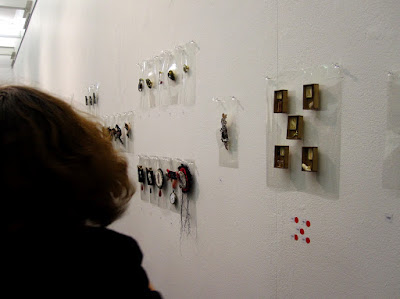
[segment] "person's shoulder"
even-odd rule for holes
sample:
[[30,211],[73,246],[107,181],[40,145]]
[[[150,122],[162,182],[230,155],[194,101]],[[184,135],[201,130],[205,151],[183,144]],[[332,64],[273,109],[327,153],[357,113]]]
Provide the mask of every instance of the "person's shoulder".
[[126,234],[118,232],[112,229],[104,227],[85,227],[82,231],[82,237],[93,242],[105,242],[109,245],[111,241],[115,244],[124,244],[127,246],[138,246],[137,241],[132,237]]
[[86,227],[82,233],[82,238],[86,241],[84,242],[97,247],[102,251],[106,251],[110,253],[117,253],[122,256],[125,253],[129,253],[130,256],[134,256],[138,259],[137,262],[141,262],[143,256],[139,245],[135,239],[127,234],[121,233],[111,229],[103,227]]
[[107,239],[119,241],[124,242],[130,242],[137,243],[133,237],[126,235],[128,234],[121,233],[109,228],[103,227],[88,226],[83,229],[83,234],[88,237],[101,238],[107,238]]

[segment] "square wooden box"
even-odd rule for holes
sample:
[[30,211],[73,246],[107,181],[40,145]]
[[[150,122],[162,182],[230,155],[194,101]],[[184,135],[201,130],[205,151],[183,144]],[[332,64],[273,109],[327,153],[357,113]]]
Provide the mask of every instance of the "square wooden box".
[[274,91],[274,113],[287,113],[288,111],[288,90],[278,90]]
[[274,162],[274,167],[277,168],[287,169],[289,165],[289,146],[276,145],[275,147]]
[[318,147],[302,147],[302,171],[313,172],[317,172],[318,170]]
[[319,84],[309,84],[307,85],[303,85],[303,109],[306,110],[316,110],[320,109],[320,101],[319,88]]
[[287,135],[287,139],[290,139],[299,140],[303,138],[303,125],[304,127],[303,120],[303,116],[299,115],[290,115],[292,116],[288,116]]

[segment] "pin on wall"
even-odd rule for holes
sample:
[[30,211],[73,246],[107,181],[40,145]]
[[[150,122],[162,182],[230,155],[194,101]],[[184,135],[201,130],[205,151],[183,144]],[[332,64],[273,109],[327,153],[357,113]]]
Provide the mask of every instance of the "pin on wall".
[[306,234],[306,229],[311,227],[311,221],[307,219],[300,219],[299,217],[295,216],[290,219],[291,221],[292,222],[296,224],[296,232],[293,234],[291,234],[291,238],[295,241],[301,240],[307,244],[309,244],[311,241],[310,236],[309,238]]

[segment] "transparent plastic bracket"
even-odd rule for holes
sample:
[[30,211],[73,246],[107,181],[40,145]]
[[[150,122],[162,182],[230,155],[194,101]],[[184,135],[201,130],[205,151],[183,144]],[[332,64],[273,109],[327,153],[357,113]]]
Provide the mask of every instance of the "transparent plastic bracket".
[[400,70],[396,71],[392,71],[388,72],[388,92],[387,115],[387,126],[385,132],[385,144],[383,164],[382,181],[383,188],[390,189],[400,190]]
[[[343,77],[341,67],[337,64],[316,66],[292,72],[280,73],[278,78],[267,77],[267,104],[266,113],[267,141],[267,186],[288,191],[301,191],[326,197],[338,198],[339,194],[340,168],[341,126],[342,86]],[[310,110],[303,109],[303,85],[319,84],[320,109]],[[318,170],[314,172],[302,171],[303,147],[318,147]],[[289,116],[302,116],[304,125],[304,137],[300,140],[287,139],[288,124]],[[274,113],[274,92],[281,90],[288,90],[288,113]],[[289,146],[289,155],[288,168],[275,168],[275,146]]]
[[117,150],[129,153],[133,153],[134,148],[133,145],[133,130],[134,112],[132,111],[110,115],[104,115],[100,117],[102,124],[108,131],[110,135],[113,145]]
[[[136,177],[137,181],[140,186],[139,188],[140,192],[140,196],[141,200],[148,202],[149,200],[148,192],[147,188],[146,171],[146,167],[148,164],[149,157],[145,155],[138,155],[138,163],[136,173]],[[141,183],[139,180],[139,171],[143,171],[141,177],[143,177],[143,181]]]
[[243,109],[238,99],[233,96],[218,96],[220,97],[215,97],[211,100],[216,104],[216,118],[215,123],[219,124],[216,133],[216,138],[219,156],[219,165],[223,167],[235,168],[239,168],[238,154],[239,146],[238,148],[239,132],[238,115],[239,107]]
[[100,98],[99,97],[99,93],[100,83],[95,83],[86,88],[86,91],[84,95],[84,104],[87,108],[87,112],[91,114],[96,116],[100,113],[98,107]]

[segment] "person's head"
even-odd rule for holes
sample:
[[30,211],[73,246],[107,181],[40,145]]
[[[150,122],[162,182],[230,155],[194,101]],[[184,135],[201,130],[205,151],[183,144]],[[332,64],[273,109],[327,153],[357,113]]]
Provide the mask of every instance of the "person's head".
[[29,226],[42,225],[82,225],[88,223],[102,226],[106,226],[119,218],[126,209],[129,201],[135,190],[129,177],[127,161],[113,147],[108,134],[99,122],[90,119],[77,111],[64,101],[46,92],[26,86],[0,86],[0,175],[1,209],[0,216],[1,230],[17,225]]

